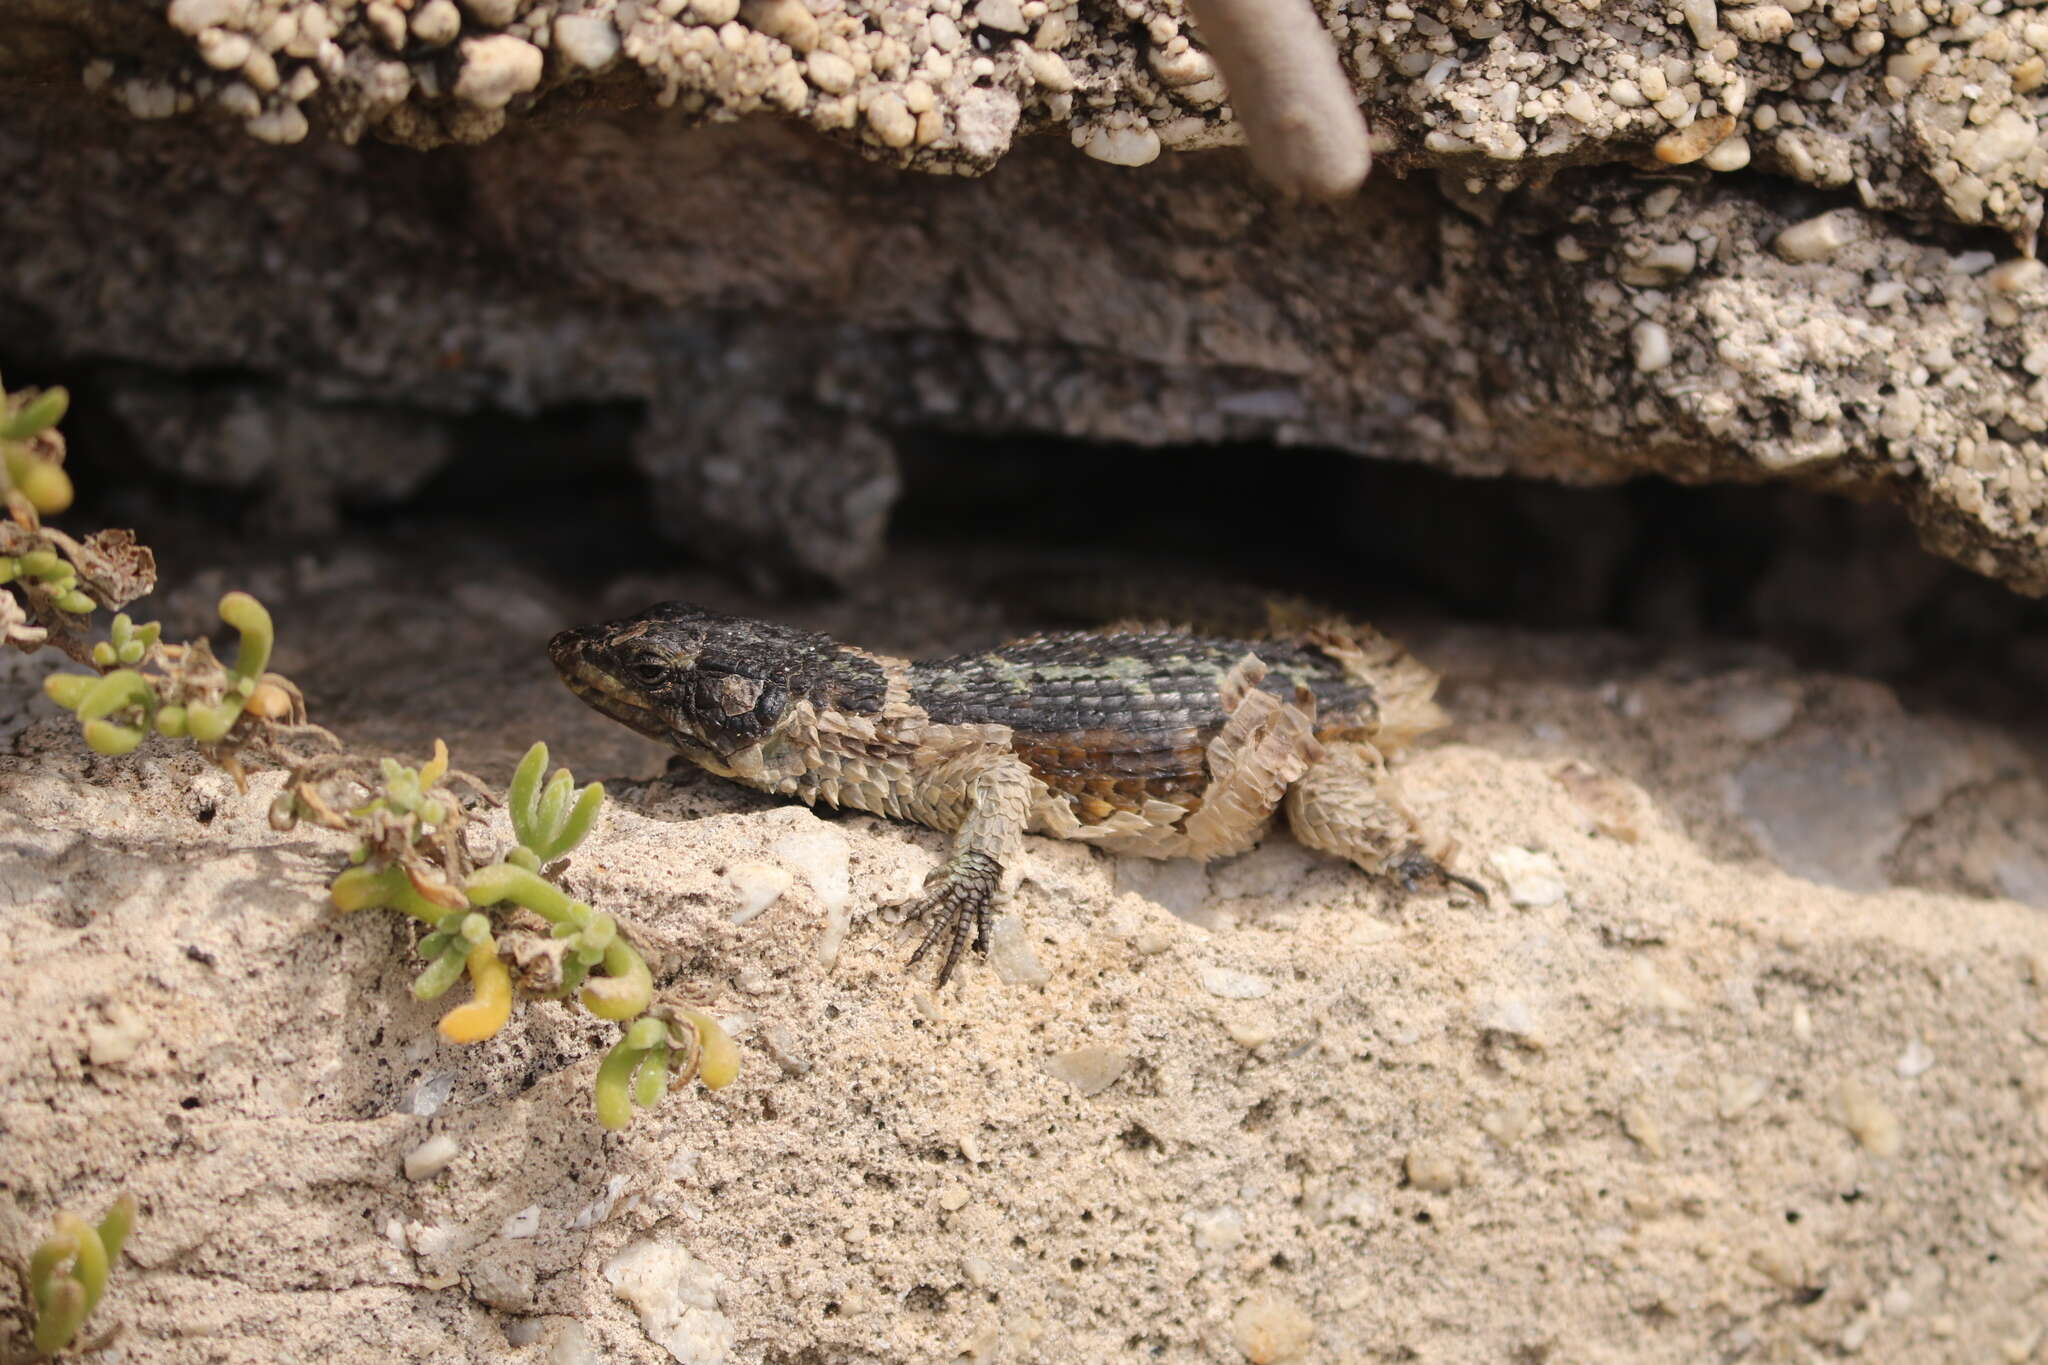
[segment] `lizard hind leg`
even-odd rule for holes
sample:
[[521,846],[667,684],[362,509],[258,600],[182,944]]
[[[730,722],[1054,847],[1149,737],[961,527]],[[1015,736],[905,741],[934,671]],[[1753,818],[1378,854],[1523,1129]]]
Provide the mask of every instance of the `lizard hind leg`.
[[1397,877],[1405,890],[1414,891],[1425,883],[1460,886],[1486,902],[1488,894],[1478,882],[1450,871],[1426,850],[1416,822],[1399,797],[1398,785],[1378,750],[1369,744],[1355,741],[1328,743],[1322,756],[1290,787],[1283,807],[1295,837],[1307,846],[1346,858],[1370,873]]

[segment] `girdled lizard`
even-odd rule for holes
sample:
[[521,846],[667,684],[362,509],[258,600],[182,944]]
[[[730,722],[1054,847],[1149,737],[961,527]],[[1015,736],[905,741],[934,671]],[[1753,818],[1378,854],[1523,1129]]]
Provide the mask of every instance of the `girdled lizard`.
[[1433,700],[1436,675],[1374,630],[1332,621],[1272,639],[1215,639],[1152,626],[1037,635],[986,652],[913,662],[872,653],[816,634],[672,601],[621,620],[569,630],[553,638],[549,653],[567,685],[598,711],[675,748],[702,768],[764,791],[916,822],[954,835],[953,851],[900,910],[927,923],[912,963],[943,943],[942,986],[969,942],[985,952],[993,899],[1027,832],[1085,841],[1119,853],[1207,860],[1248,850],[1282,809],[1297,840],[1413,886],[1425,880],[1484,891],[1431,858],[1400,798],[1385,757],[1444,720]]

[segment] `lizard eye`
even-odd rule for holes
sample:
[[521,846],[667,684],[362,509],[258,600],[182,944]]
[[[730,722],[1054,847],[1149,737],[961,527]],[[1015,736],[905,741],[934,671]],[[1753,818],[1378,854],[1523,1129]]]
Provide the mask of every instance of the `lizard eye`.
[[636,682],[651,688],[661,686],[670,680],[671,669],[663,662],[651,659],[644,659],[627,664],[626,671]]

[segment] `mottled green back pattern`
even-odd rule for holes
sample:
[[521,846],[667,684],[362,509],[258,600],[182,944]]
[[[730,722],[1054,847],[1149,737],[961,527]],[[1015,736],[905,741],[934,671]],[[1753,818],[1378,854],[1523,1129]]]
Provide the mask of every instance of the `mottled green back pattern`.
[[983,653],[917,662],[912,669],[912,699],[940,723],[983,723],[1010,726],[1017,754],[1047,786],[1069,797],[1083,823],[1099,823],[1117,810],[1136,811],[1150,798],[1197,810],[1208,780],[1206,748],[1225,722],[1220,685],[1232,666],[1253,652],[1271,669],[1260,687],[1281,700],[1294,701],[1303,689],[1316,698],[1319,735],[1369,731],[1377,717],[1374,689],[1347,679],[1340,664],[1314,649],[1280,641],[1212,640],[1174,633],[1077,632],[1032,637]]

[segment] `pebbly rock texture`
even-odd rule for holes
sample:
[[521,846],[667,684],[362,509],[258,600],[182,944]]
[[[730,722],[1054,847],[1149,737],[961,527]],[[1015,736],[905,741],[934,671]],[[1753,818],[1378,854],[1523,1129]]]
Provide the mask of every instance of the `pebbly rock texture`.
[[[662,982],[710,986],[746,1057],[733,1087],[674,1096],[616,1137],[594,1127],[588,1087],[609,1029],[535,1001],[489,1044],[448,1047],[410,991],[412,933],[387,915],[337,915],[322,896],[347,850],[317,829],[271,830],[272,773],[250,789],[160,742],[118,761],[91,756],[19,675],[0,674],[0,718],[22,717],[0,760],[0,1137],[8,1158],[0,1247],[22,1247],[56,1207],[93,1208],[129,1188],[143,1211],[105,1306],[126,1358],[165,1362],[394,1359],[717,1365],[931,1361],[1341,1362],[1410,1359],[2032,1361],[2048,1337],[2037,1160],[2048,1118],[2048,933],[2039,907],[1930,890],[1979,863],[1969,832],[1923,816],[2003,773],[2033,772],[2033,794],[2001,803],[2006,836],[2037,850],[2048,836],[2039,743],[1965,722],[1907,721],[1883,690],[1713,648],[1651,655],[1608,638],[1434,628],[1413,641],[1446,675],[1456,731],[1403,766],[1408,798],[1493,892],[1493,905],[1398,895],[1281,837],[1224,863],[1152,865],[1034,838],[991,952],[943,994],[900,970],[910,942],[872,912],[918,884],[944,838],[862,816],[825,819],[684,768],[656,783],[662,752],[590,712],[553,681],[537,642],[582,605],[503,566],[354,550],[355,567],[314,556],[241,568],[286,625],[277,660],[349,737],[420,751],[433,733],[493,780],[534,735],[616,799],[566,874],[574,891],[634,926]],[[932,564],[903,564],[856,600],[815,608],[801,620],[889,650],[970,645],[989,625]],[[702,594],[702,578],[616,584],[617,594]],[[455,611],[437,574],[501,612]],[[1854,784],[1853,839],[1838,835],[1839,789]]]
[[[1781,478],[1904,504],[1940,551],[2031,594],[2048,590],[2048,272],[2028,257],[2048,172],[2039,126],[2048,28],[2034,8],[1959,0],[1719,7],[1712,3],[1327,9],[1324,23],[1375,119],[1378,169],[1361,198],[1334,209],[1285,208],[1252,187],[1231,153],[1175,154],[1234,142],[1236,123],[1178,4],[912,3],[871,12],[788,0],[474,0],[178,0],[172,4],[0,0],[3,359],[67,378],[115,360],[166,381],[225,369],[290,405],[390,406],[425,426],[427,415],[624,400],[650,408],[638,449],[677,535],[744,558],[757,573],[843,580],[873,558],[895,481],[888,434],[935,427],[1147,443],[1228,439],[1324,444],[1479,474],[1513,471],[1585,483],[1655,472],[1688,481]],[[329,497],[334,474],[281,459],[272,474],[294,506]],[[793,122],[859,151],[871,166],[786,129]],[[227,481],[189,451],[157,457]]]

